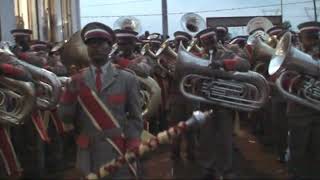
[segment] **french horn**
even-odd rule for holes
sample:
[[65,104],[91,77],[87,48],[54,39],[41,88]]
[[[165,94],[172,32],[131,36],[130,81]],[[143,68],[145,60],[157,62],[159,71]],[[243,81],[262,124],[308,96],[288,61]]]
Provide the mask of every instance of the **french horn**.
[[209,66],[211,61],[197,57],[186,51],[184,47],[180,45],[178,53],[178,58],[176,68],[176,76],[180,81],[180,90],[184,96],[192,100],[224,107],[242,111],[253,111],[262,107],[268,99],[269,93],[269,87],[265,78],[261,75],[255,72],[250,71],[246,72],[225,72],[227,71],[213,69]]
[[[286,98],[292,101],[297,103],[314,109],[320,111],[320,83],[319,79],[320,75],[320,61],[312,58],[310,55],[303,52],[292,46],[292,36],[290,32],[286,32],[283,36],[277,46],[275,54],[272,59],[269,65],[268,71],[270,75],[277,73],[285,67],[286,71],[281,72],[279,77],[277,79],[275,84],[280,93]],[[284,82],[294,77],[290,82],[289,86],[287,87],[284,86]],[[296,86],[297,81],[302,79],[302,86]]]

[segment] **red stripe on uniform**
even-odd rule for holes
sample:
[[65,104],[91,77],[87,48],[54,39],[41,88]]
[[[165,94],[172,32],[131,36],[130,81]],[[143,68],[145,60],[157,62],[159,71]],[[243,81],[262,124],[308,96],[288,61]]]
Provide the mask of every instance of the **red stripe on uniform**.
[[32,121],[35,126],[37,131],[39,134],[41,139],[45,142],[50,142],[50,139],[46,128],[45,127],[44,122],[39,111],[37,110],[33,112],[31,118],[32,116]]
[[52,118],[53,122],[58,133],[58,134],[63,135],[65,131],[63,127],[62,121],[61,120],[58,115],[57,110],[58,109],[53,109],[55,110],[51,110]]
[[86,108],[93,117],[94,119],[101,128],[102,129],[106,129],[117,128],[117,127],[113,122],[112,120],[101,106],[97,101],[93,95],[92,95],[91,91],[87,86],[82,83],[80,94],[79,94],[81,99],[86,107]]
[[235,58],[233,59],[225,59],[223,60],[224,68],[227,70],[234,70],[236,65],[237,65],[237,61],[239,61]]

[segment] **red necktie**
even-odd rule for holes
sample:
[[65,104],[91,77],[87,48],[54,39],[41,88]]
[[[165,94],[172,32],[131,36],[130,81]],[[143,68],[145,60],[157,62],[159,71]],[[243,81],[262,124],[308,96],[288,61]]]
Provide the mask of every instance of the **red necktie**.
[[102,74],[101,68],[97,68],[96,71],[96,86],[97,92],[100,92],[102,84],[101,77],[101,72]]

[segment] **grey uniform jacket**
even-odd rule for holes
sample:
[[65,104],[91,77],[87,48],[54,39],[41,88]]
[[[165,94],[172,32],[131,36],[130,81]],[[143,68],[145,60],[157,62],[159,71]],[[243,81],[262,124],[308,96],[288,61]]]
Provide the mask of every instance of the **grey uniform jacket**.
[[[141,115],[141,100],[138,87],[138,83],[134,75],[126,71],[115,68],[110,62],[102,67],[102,87],[100,92],[98,93],[96,89],[95,78],[96,78],[95,67],[91,66],[85,69],[80,73],[72,77],[71,81],[67,86],[64,94],[61,99],[61,103],[59,109],[59,113],[61,117],[65,122],[69,122],[73,121],[76,125],[78,133],[89,137],[89,144],[87,148],[82,148],[78,145],[77,163],[77,167],[86,174],[90,172],[97,172],[100,166],[118,156],[117,152],[106,140],[106,138],[110,138],[117,137],[122,134],[128,139],[139,138],[143,129],[143,125]],[[77,101],[78,93],[81,89],[78,82],[83,82],[86,86],[95,91],[97,95],[104,104],[110,111],[119,123],[121,128],[117,128],[100,131],[96,129],[91,121]]]

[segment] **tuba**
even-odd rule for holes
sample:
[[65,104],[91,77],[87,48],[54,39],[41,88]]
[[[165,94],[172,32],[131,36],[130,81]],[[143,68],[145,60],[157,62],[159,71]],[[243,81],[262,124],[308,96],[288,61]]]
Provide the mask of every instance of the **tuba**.
[[197,57],[186,51],[184,47],[180,46],[178,53],[178,58],[176,68],[176,73],[177,77],[180,81],[180,90],[184,96],[190,99],[206,103],[213,104],[237,110],[246,111],[251,111],[256,110],[262,107],[268,99],[269,93],[269,87],[265,78],[261,75],[255,72],[250,71],[248,72],[228,72],[221,70],[216,70],[209,67],[211,61]]
[[194,13],[187,13],[183,15],[180,21],[181,25],[183,30],[194,36],[196,34],[202,30],[206,28],[206,24],[204,19],[199,15]]
[[[303,52],[292,46],[292,36],[290,32],[286,32],[280,40],[276,48],[275,55],[273,56],[268,69],[269,74],[272,75],[279,72],[280,68],[286,68],[287,70],[282,72],[276,81],[276,87],[284,97],[299,104],[312,108],[316,110],[320,111],[320,83],[319,79],[320,75],[320,61],[312,58],[311,56]],[[283,86],[284,82],[289,78],[290,79],[294,77],[287,88]],[[298,81],[302,79],[302,86],[296,86]]]
[[[12,125],[18,125],[23,124],[27,116],[29,116],[34,107],[35,103],[35,88],[31,82],[26,82],[3,76],[0,76],[0,123]],[[0,47],[0,53],[4,53],[6,59],[9,55],[6,54],[13,55],[9,48],[10,45],[9,42],[1,42]]]
[[31,82],[27,82],[21,81],[6,77],[1,76],[0,79],[0,123],[12,125],[18,125],[23,124],[27,117],[28,117],[35,106],[35,101],[36,99],[34,86]]
[[175,71],[175,67],[177,60],[177,53],[171,48],[169,44],[169,40],[166,40],[166,41],[162,43],[160,47],[156,53],[157,60],[158,64],[162,70],[163,70],[167,73],[171,75],[173,75],[174,71]]
[[53,73],[45,69],[37,67],[21,60],[15,57],[8,47],[4,47],[0,52],[5,54],[4,55],[11,59],[10,60],[10,61],[16,64],[18,64],[22,66],[28,70],[31,74],[36,83],[36,87],[37,97],[36,102],[37,106],[41,109],[50,109],[55,107],[58,103],[60,97],[61,91],[61,84],[56,75]]

